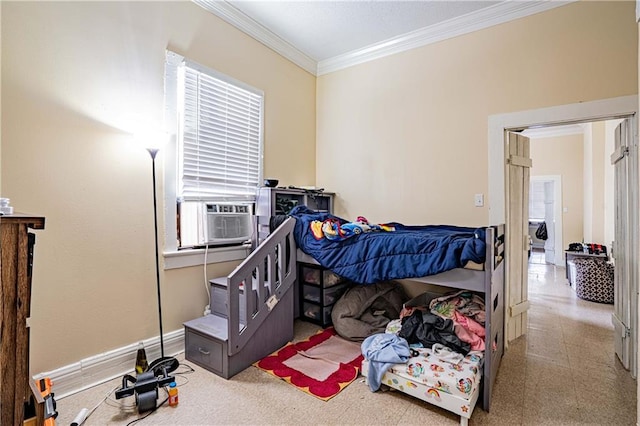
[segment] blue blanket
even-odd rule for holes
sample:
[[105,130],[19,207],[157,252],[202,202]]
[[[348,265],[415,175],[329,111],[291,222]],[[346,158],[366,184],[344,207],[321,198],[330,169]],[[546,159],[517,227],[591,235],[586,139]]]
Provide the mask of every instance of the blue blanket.
[[312,222],[330,220],[342,224],[350,223],[344,219],[327,213],[314,212],[305,206],[297,206],[289,214],[296,219],[294,235],[298,248],[315,259],[322,266],[355,283],[368,284],[387,280],[428,276],[463,266],[469,261],[484,263],[485,257],[485,229],[442,225],[408,226],[398,223],[389,223],[396,230],[391,232],[381,231],[360,233],[343,239],[317,238],[312,231]]

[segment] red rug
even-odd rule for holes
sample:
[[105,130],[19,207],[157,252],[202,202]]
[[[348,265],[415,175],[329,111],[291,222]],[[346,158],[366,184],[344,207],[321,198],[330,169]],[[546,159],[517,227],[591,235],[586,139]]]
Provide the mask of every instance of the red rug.
[[325,401],[333,397],[358,377],[363,358],[360,348],[360,344],[343,339],[336,334],[335,330],[331,327],[321,331],[305,340],[297,343],[289,343],[284,347],[254,364],[255,366],[276,376],[305,392]]

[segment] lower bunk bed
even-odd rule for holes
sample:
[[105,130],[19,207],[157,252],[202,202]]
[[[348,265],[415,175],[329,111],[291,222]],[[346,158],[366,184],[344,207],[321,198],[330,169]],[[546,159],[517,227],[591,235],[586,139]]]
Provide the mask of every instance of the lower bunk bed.
[[[381,379],[382,384],[447,410],[461,417],[460,425],[467,425],[481,392],[483,361],[483,352],[471,352],[461,361],[455,364],[440,358],[428,348],[421,348],[416,350],[414,355],[404,363],[391,366],[383,375]],[[365,379],[369,373],[369,360],[363,360],[361,372]]]
[[[392,388],[459,415],[463,426],[467,423],[479,399],[485,411],[489,412],[492,392],[504,350],[504,326],[505,226],[501,225],[473,229],[445,226],[407,227],[397,224],[382,225],[373,233],[358,233],[342,236],[339,229],[353,230],[353,225],[335,217],[294,211],[291,215],[297,219],[294,234],[299,253],[297,258],[308,263],[310,257],[324,267],[356,283],[369,284],[382,281],[399,279],[438,286],[450,291],[468,291],[484,299],[484,332],[486,349],[482,352],[471,352],[458,364],[442,361],[427,347],[411,351],[414,355],[406,361],[392,366],[382,375],[382,383]],[[427,292],[421,297],[412,299],[411,303],[427,305],[433,295]],[[370,360],[364,359],[362,373],[366,377],[370,367]],[[425,231],[432,232],[435,237],[422,237]],[[365,224],[365,229],[370,226],[365,220],[355,225]],[[399,232],[386,232],[389,227]]]

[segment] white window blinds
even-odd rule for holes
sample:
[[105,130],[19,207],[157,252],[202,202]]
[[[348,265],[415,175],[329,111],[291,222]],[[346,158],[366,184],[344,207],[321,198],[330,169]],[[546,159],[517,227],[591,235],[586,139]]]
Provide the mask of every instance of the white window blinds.
[[178,161],[179,195],[185,199],[225,199],[234,200],[245,199],[250,200],[254,199],[261,176],[263,93],[229,77],[185,60],[179,68],[179,98]]

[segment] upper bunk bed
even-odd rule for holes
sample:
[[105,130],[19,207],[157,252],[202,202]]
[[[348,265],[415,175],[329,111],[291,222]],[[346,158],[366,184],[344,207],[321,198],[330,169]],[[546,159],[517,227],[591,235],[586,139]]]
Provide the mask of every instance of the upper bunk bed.
[[369,224],[364,217],[353,223],[328,213],[315,212],[302,205],[291,210],[290,216],[296,219],[294,235],[298,250],[298,260],[310,263],[316,263],[355,283],[366,284],[389,280],[410,278],[415,281],[422,281],[446,286],[448,282],[456,283],[455,288],[484,292],[485,288],[481,284],[485,271],[500,261],[504,251],[504,231],[498,237],[493,227],[493,237],[487,238],[488,227],[477,228],[443,225],[409,226],[394,222],[380,225]]

